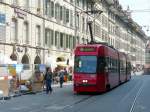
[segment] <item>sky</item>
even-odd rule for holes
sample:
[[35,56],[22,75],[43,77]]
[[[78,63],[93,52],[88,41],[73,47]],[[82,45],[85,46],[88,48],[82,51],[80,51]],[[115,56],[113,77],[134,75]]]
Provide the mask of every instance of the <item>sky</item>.
[[[134,11],[131,13],[133,20],[139,24],[141,26],[146,26],[148,27],[144,27],[142,28],[148,36],[150,36],[150,0],[119,0],[120,4],[122,5],[124,10],[126,10],[129,5],[131,11],[132,10]],[[145,12],[142,10],[146,10],[146,9],[149,11]],[[149,31],[147,31],[148,29]]]

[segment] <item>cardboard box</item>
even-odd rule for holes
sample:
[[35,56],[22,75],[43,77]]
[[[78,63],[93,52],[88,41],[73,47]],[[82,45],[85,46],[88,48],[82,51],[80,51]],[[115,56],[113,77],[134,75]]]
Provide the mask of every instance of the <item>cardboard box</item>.
[[7,79],[3,80],[0,80],[0,90],[3,91],[3,95],[4,97],[8,97],[9,95],[9,80]]

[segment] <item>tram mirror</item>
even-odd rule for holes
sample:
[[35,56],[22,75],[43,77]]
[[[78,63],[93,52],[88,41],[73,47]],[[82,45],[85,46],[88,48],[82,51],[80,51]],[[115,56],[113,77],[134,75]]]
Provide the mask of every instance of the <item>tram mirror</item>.
[[108,67],[106,65],[105,70],[105,72],[108,72]]

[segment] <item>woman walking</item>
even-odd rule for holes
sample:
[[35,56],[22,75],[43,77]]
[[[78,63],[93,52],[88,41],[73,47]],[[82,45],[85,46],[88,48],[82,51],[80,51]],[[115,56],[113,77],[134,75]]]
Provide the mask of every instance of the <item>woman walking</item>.
[[47,94],[52,92],[52,86],[51,88],[52,78],[52,73],[51,68],[47,68],[46,71],[45,77],[44,78],[46,85],[46,92]]

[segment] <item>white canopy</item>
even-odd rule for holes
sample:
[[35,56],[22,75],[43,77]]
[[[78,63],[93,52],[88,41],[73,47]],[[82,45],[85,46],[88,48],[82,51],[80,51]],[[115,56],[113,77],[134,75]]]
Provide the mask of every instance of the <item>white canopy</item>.
[[14,61],[9,58],[10,57],[2,53],[0,53],[0,64],[17,64],[17,61]]
[[57,66],[55,57],[50,56],[52,57],[48,57],[47,56],[46,61],[45,63],[47,67],[51,67],[53,69]]

